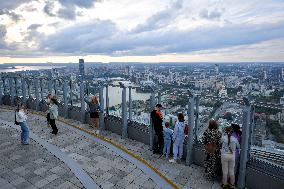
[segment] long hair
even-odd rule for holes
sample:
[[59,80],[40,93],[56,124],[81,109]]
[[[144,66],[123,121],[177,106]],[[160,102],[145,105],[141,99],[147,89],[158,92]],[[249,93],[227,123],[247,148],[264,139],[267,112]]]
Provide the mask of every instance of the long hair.
[[56,96],[54,96],[51,98],[51,102],[54,104],[58,105],[58,102]]
[[242,134],[241,129],[240,131],[240,126],[238,124],[234,123],[231,124],[231,125],[233,132],[237,133],[240,137]]
[[22,101],[21,103],[20,101],[17,105],[16,111],[19,112],[20,109],[24,108]]
[[184,122],[185,120],[184,119],[184,115],[182,113],[178,113],[178,121],[180,122]]
[[218,125],[217,121],[213,120],[211,120],[210,119],[208,128],[212,130],[214,130],[218,129]]
[[232,134],[233,130],[234,129],[230,126],[231,127],[226,127],[225,130],[226,135],[227,133],[228,139],[228,146],[231,153],[232,153],[232,150],[230,146],[231,140],[230,142],[231,139],[230,138]]
[[91,98],[91,102],[93,105],[97,105],[98,104],[98,100],[96,96],[92,96]]

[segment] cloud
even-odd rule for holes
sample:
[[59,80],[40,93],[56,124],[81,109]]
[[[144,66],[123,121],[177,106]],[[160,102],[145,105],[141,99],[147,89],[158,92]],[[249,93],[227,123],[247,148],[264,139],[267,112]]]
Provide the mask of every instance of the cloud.
[[5,49],[7,47],[5,41],[5,37],[7,32],[6,27],[5,25],[0,25],[0,49]]
[[53,12],[54,6],[54,2],[49,1],[47,2],[46,3],[43,9],[44,13],[45,13],[49,16],[51,17],[55,17],[57,15]]
[[27,28],[30,30],[36,30],[41,26],[43,25],[40,24],[32,24]]
[[19,21],[22,19],[22,16],[18,14],[17,14],[13,11],[11,11],[7,9],[0,9],[0,15],[6,15],[10,17],[14,22],[18,22]]
[[118,54],[131,55],[143,55],[167,53],[183,53],[217,48],[232,47],[238,45],[252,44],[268,40],[284,37],[284,22],[275,24],[258,25],[248,24],[233,25],[229,24],[225,26],[219,27],[198,28],[193,30],[178,30],[175,28],[166,30],[162,32],[156,30],[145,32],[136,32],[138,33],[120,31],[115,24],[110,21],[95,20],[89,23],[80,24],[75,26],[69,27],[55,34],[45,38],[41,45],[43,49],[51,52],[72,53],[83,53],[106,54],[114,55]]
[[[62,8],[58,10],[58,16],[65,19],[69,20],[73,20],[76,19],[77,14],[76,13],[76,7],[85,8],[92,8],[94,6],[94,2],[99,2],[99,0],[59,0],[59,2],[62,6]],[[80,13],[79,14],[80,16]]]
[[208,9],[204,9],[202,10],[201,10],[199,14],[200,18],[211,20],[220,19],[222,15],[222,11],[220,10],[215,9],[211,11],[206,10]]
[[22,4],[31,1],[29,0],[4,0],[2,1],[1,1],[0,5],[0,9],[4,9],[8,10],[17,8],[18,6]]
[[183,2],[183,0],[179,0],[175,1],[172,1],[169,7],[163,10],[156,13],[145,21],[143,24],[139,24],[136,28],[134,28],[132,32],[138,33],[136,32],[143,32],[158,29],[166,26],[172,21],[173,21],[178,13],[178,11],[182,8]]

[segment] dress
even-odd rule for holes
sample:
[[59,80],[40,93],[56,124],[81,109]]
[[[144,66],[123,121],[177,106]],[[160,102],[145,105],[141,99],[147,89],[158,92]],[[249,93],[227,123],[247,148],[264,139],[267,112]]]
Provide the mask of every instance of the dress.
[[202,139],[202,141],[204,145],[209,143],[216,144],[217,149],[216,147],[215,153],[212,154],[205,151],[206,155],[205,164],[205,173],[208,179],[212,179],[216,177],[219,170],[221,170],[221,156],[220,152],[221,146],[221,139],[222,135],[220,131],[217,129],[207,129],[204,133]]

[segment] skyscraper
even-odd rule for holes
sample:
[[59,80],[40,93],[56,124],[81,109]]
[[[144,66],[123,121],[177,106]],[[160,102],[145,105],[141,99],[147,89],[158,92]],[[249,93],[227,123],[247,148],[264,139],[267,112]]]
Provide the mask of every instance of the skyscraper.
[[79,73],[81,78],[84,78],[85,74],[84,65],[84,59],[79,59]]
[[215,71],[218,76],[219,74],[219,65],[217,64],[215,64]]

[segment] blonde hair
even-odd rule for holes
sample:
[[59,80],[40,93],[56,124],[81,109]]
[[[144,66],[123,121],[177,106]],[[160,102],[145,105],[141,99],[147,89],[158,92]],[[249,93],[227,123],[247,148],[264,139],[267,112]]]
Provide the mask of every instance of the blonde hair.
[[96,105],[97,103],[98,105],[98,100],[96,96],[92,96],[91,99],[92,104]]

